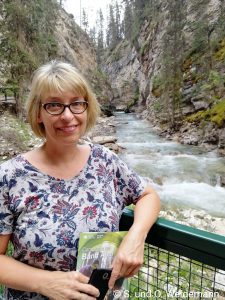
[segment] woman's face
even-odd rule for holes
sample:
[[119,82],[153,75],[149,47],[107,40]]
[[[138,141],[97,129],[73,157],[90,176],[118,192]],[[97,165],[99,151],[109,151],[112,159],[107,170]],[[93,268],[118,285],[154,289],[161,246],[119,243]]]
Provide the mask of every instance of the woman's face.
[[[40,111],[38,118],[38,123],[43,123],[44,127],[45,127],[46,139],[47,142],[55,143],[68,144],[76,144],[80,138],[84,135],[86,129],[87,121],[87,110],[79,114],[72,113],[68,107],[59,115],[50,115],[42,105]],[[83,97],[78,95],[73,92],[67,92],[63,93],[54,93],[43,99],[42,98],[41,104],[52,103],[47,107],[51,109],[59,109],[57,103],[68,105],[74,102],[80,101],[84,101]]]

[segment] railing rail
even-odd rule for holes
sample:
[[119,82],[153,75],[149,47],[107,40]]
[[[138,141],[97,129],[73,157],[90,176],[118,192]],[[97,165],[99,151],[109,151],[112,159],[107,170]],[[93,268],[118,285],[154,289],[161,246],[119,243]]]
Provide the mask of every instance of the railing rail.
[[[188,258],[193,259],[198,261],[220,269],[225,271],[225,237],[223,236],[201,230],[184,225],[173,222],[162,218],[159,218],[153,226],[146,239],[146,243],[156,246],[171,252],[179,254]],[[122,230],[128,230],[133,222],[133,211],[129,209],[125,209],[121,219],[120,228]]]
[[[212,233],[197,229],[159,218],[148,234],[145,245],[144,263],[137,276],[132,278],[130,287],[129,296],[129,300],[144,299],[162,300],[181,299],[212,299],[225,300],[225,237]],[[120,222],[120,230],[129,230],[133,222],[133,210],[125,209]]]

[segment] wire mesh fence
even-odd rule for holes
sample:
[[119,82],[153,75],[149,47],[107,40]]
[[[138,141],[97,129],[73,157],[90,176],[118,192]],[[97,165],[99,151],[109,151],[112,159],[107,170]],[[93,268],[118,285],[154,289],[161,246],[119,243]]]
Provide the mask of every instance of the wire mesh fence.
[[135,300],[138,299],[172,299],[218,299],[220,300],[225,299],[225,272],[216,268],[188,258],[148,244],[146,244],[145,247],[144,264],[138,275],[131,280],[129,295],[129,299]]
[[[131,281],[129,293],[124,293],[119,299],[143,300],[147,299],[156,300],[161,299],[165,300],[182,299],[188,299],[193,300],[198,299],[207,300],[205,299],[225,300],[225,237],[220,235],[201,230],[180,224],[161,218],[160,217],[150,230],[146,239],[144,259],[144,264],[138,274]],[[133,211],[127,209],[124,212],[120,224],[120,230],[129,230],[133,223]]]
[[[128,300],[143,300],[147,299],[156,300],[160,299],[167,300],[179,299],[202,300],[225,300],[225,237],[179,224],[163,219],[158,219],[150,231],[146,239],[144,258],[144,262],[143,266],[137,275],[130,281],[130,291],[114,291],[113,295],[113,299]],[[120,231],[129,230],[133,223],[133,211],[127,209],[123,214],[120,224]],[[1,298],[1,285],[0,287],[0,300]]]

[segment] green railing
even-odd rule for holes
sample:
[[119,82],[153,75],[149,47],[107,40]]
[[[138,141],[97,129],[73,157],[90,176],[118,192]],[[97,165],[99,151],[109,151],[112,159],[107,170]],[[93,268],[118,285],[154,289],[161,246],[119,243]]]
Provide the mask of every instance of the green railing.
[[[129,293],[129,299],[220,299],[225,299],[225,237],[183,225],[159,218],[153,226],[146,239],[144,264],[137,276],[132,279],[130,291],[123,297],[122,293],[120,299],[126,299]],[[123,214],[120,225],[120,230],[128,230],[132,224],[133,220],[133,211],[126,209]]]
[[[198,299],[212,299],[225,300],[225,237],[172,222],[164,219],[159,218],[152,228],[147,237],[145,247],[144,264],[137,276],[131,279],[130,291],[120,291],[115,295],[117,299],[123,300],[150,299],[154,300],[163,299],[189,299],[193,300]],[[131,226],[133,222],[133,211],[125,209],[120,222],[120,230],[128,230]]]

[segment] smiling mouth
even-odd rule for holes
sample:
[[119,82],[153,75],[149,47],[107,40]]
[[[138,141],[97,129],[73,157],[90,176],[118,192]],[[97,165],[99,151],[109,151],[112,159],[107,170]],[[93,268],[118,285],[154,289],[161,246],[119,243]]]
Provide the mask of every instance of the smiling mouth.
[[78,126],[79,125],[72,125],[74,126],[70,126],[59,128],[59,130],[67,133],[73,132]]

